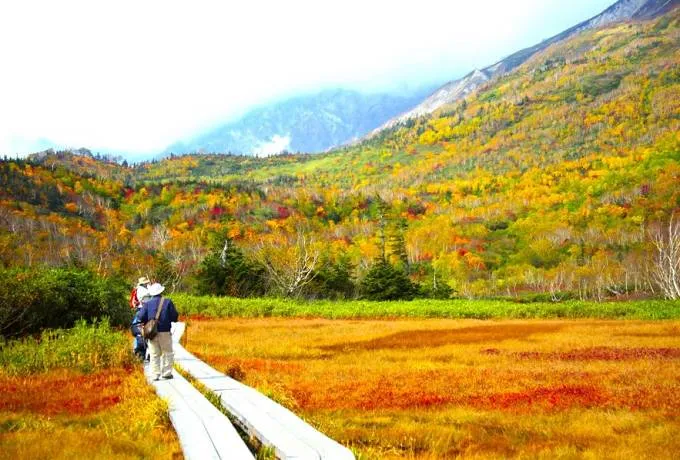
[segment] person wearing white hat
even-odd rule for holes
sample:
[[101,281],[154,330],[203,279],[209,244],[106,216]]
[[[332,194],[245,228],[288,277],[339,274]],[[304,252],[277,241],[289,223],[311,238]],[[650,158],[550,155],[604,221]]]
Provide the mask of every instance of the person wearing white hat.
[[139,289],[142,288],[147,289],[151,282],[148,277],[144,276],[138,279],[137,286],[131,291],[129,303],[131,308],[134,310],[141,308],[141,302],[142,298],[139,294]]
[[137,309],[132,321],[131,327],[131,331],[134,338],[133,345],[133,350],[136,356],[143,361],[147,358],[147,345],[142,333],[142,323],[138,316],[144,302],[146,302],[150,298],[148,289],[144,285],[139,285],[135,290],[135,297],[138,301],[139,306]]
[[137,317],[144,324],[152,319],[157,318],[157,333],[155,337],[151,338],[148,342],[150,354],[151,368],[154,380],[173,378],[172,372],[173,368],[174,356],[172,345],[171,330],[171,322],[178,322],[178,313],[173,303],[170,299],[165,298],[161,295],[165,288],[160,283],[153,283],[148,288],[150,299],[143,303]]

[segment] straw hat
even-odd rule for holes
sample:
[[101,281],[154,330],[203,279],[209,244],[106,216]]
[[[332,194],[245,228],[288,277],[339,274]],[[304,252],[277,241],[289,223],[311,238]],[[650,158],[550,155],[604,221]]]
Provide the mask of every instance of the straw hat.
[[152,282],[145,276],[138,278],[138,285],[149,284]]

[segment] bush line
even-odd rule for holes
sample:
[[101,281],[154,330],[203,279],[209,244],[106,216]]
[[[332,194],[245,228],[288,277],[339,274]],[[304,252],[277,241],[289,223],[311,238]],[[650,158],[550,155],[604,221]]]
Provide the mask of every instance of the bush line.
[[482,319],[522,319],[531,318],[552,319],[559,318],[659,320],[680,319],[680,301],[646,300],[602,303],[576,300],[554,303],[547,302],[519,303],[508,300],[477,300],[457,299],[447,300],[421,299],[410,301],[332,301],[328,300],[306,301],[272,298],[238,298],[173,294],[172,298],[182,315],[217,317],[287,317],[347,319],[396,318],[459,318]]

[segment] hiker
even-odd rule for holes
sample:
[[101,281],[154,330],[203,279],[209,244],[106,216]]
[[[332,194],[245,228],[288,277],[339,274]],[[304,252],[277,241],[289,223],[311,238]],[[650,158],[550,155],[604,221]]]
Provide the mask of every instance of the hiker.
[[140,287],[147,289],[151,282],[148,277],[144,276],[138,279],[138,283],[136,287],[131,291],[129,302],[131,309],[135,310],[136,309],[141,308],[141,297],[137,294]]
[[149,338],[148,345],[150,352],[151,368],[154,380],[165,379],[172,379],[173,359],[174,358],[172,346],[171,329],[171,322],[178,322],[178,313],[172,301],[161,296],[165,288],[160,283],[153,283],[148,288],[150,299],[142,304],[142,306],[137,316],[141,323],[145,324],[153,319],[157,319],[157,333],[154,337]]
[[139,306],[132,320],[131,329],[132,335],[134,336],[133,347],[134,354],[142,361],[148,360],[147,351],[147,344],[142,332],[142,322],[139,318],[139,314],[143,303],[150,299],[149,292],[147,288],[143,286],[138,286],[135,290],[139,302]]

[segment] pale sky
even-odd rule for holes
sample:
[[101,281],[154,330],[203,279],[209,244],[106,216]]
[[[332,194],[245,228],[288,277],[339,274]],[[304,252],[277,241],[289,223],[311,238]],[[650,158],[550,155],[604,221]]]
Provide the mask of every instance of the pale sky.
[[129,158],[156,154],[172,143],[241,114],[253,105],[328,88],[345,88],[371,92],[395,91],[427,84],[442,84],[551,36],[606,9],[615,0],[435,0],[249,1],[57,1],[7,0],[0,5],[0,155],[22,154],[47,148],[48,143],[68,147],[87,147],[93,151],[123,153]]

